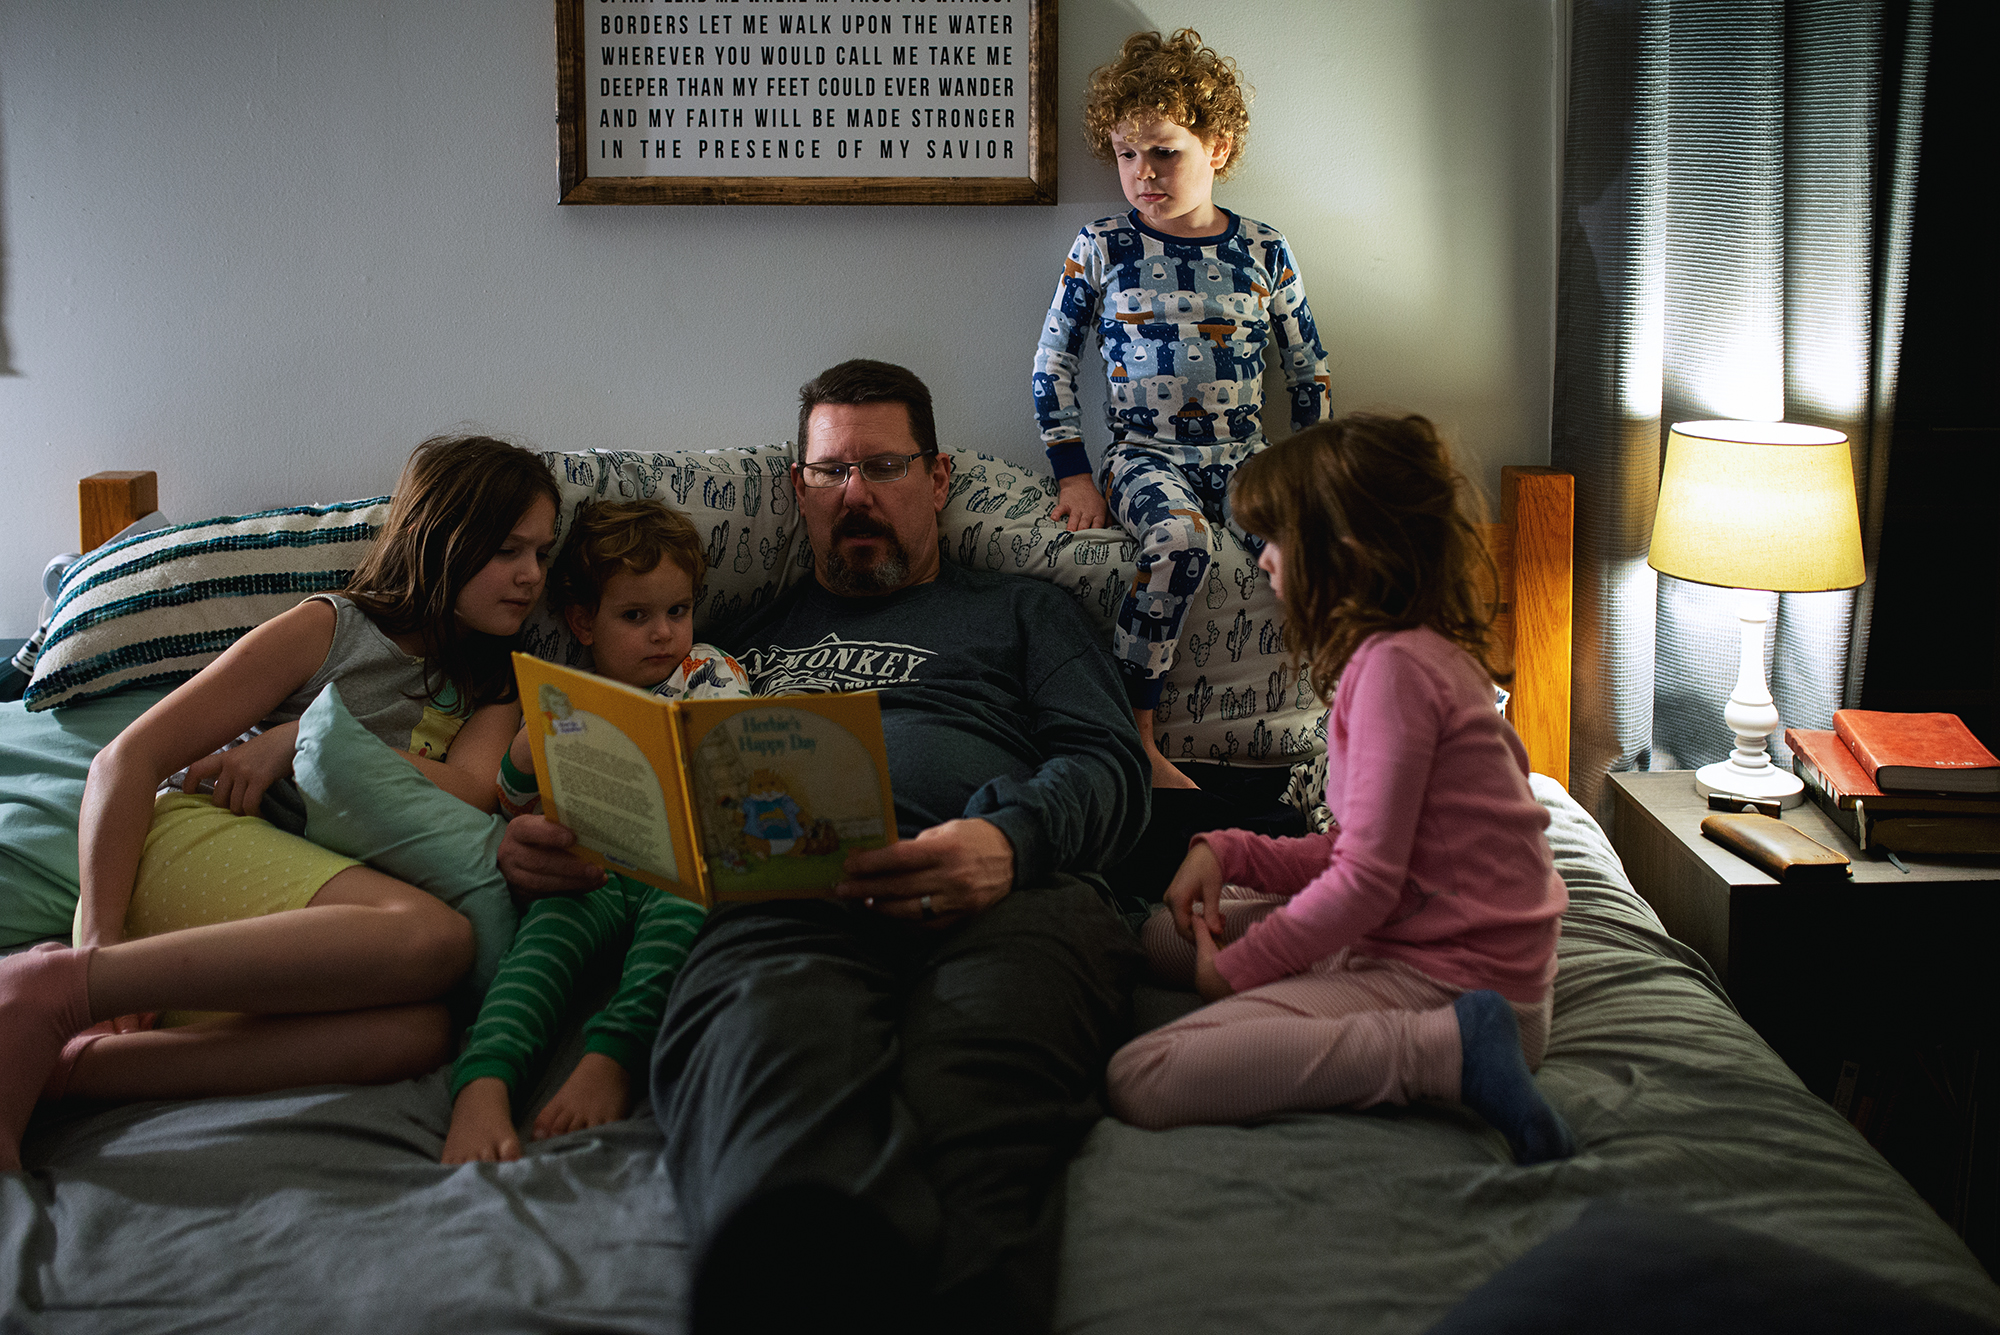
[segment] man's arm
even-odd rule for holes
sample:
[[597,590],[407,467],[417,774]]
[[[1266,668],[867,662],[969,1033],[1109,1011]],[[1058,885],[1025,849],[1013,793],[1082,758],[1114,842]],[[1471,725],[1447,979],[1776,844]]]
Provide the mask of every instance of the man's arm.
[[846,865],[852,879],[836,890],[842,897],[863,899],[885,915],[918,920],[977,912],[1016,888],[1041,883],[1057,871],[1094,871],[1115,862],[1137,842],[1149,815],[1150,775],[1117,672],[1097,633],[1066,595],[1051,590],[1049,597],[1024,600],[1016,615],[1022,661],[1039,674],[1024,684],[1026,739],[1043,760],[1030,775],[995,779],[970,795],[962,819],[946,821],[897,844],[852,855]]
[[959,819],[924,829],[908,840],[850,855],[844,867],[850,878],[836,887],[837,896],[858,900],[883,915],[917,921],[951,920],[988,908],[1013,889],[1016,862],[1011,841],[994,823],[978,819]]
[[1037,884],[1058,871],[1093,872],[1115,863],[1136,845],[1150,813],[1151,774],[1117,670],[1095,631],[1065,595],[1056,596],[1039,626],[1021,628],[1027,637],[1029,662],[1051,665],[1039,681],[1031,683],[1030,739],[1044,760],[1029,777],[995,779],[974,792],[964,814],[990,822],[1006,834],[1015,852],[1014,886]]

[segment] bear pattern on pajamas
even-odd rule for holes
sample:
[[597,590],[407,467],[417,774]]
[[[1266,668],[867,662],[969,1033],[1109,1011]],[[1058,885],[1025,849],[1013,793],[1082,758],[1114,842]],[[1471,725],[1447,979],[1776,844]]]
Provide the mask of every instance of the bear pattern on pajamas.
[[1071,248],[1037,348],[1032,383],[1038,425],[1057,477],[1088,470],[1075,391],[1081,355],[1093,331],[1098,339],[1108,384],[1107,425],[1113,440],[1147,444],[1262,443],[1262,381],[1268,349],[1275,345],[1289,396],[1293,430],[1318,422],[1327,409],[1330,385],[1325,356],[1288,243],[1275,228],[1236,215],[1220,237],[1189,239],[1164,237],[1122,214],[1086,225]]

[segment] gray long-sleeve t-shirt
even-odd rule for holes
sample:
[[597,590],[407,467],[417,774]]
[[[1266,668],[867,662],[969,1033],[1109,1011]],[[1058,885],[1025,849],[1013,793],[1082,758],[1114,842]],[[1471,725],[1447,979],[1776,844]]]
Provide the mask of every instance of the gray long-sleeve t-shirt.
[[879,690],[900,834],[904,837],[951,819],[977,816],[1001,828],[1014,847],[1016,887],[1041,883],[1053,872],[1093,872],[1109,865],[1135,845],[1149,816],[1150,775],[1116,669],[1094,630],[1062,589],[1024,577],[970,570],[946,562],[936,580],[875,598],[835,595],[810,578],[717,637],[744,666],[758,694]]

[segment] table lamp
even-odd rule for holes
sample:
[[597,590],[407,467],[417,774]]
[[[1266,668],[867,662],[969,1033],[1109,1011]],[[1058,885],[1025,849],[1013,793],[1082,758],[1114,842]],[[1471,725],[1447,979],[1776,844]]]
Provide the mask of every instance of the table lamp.
[[1676,424],[1670,429],[1648,562],[1656,570],[1685,580],[1741,590],[1741,670],[1723,717],[1737,744],[1727,760],[1698,769],[1694,786],[1702,794],[1721,792],[1797,805],[1803,796],[1800,779],[1772,765],[1765,742],[1780,722],[1766,683],[1763,648],[1767,613],[1762,592],[1805,592],[1857,587],[1865,577],[1852,468],[1845,434],[1829,429],[1781,422],[1699,421]]

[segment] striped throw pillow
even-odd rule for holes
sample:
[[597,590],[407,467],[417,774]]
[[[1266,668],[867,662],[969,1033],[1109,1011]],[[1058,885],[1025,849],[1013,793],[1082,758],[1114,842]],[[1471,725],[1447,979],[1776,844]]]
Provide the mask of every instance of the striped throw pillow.
[[23,698],[27,709],[37,711],[92,699],[133,685],[170,686],[189,679],[250,629],[316,593],[343,589],[366,554],[389,510],[387,496],[326,505],[287,508],[171,526],[108,544],[78,560],[63,580]]

